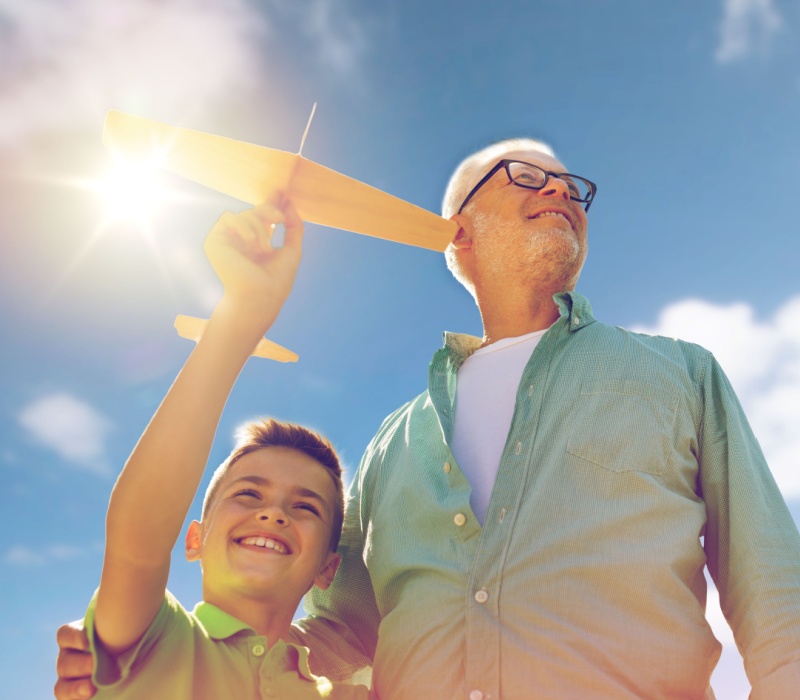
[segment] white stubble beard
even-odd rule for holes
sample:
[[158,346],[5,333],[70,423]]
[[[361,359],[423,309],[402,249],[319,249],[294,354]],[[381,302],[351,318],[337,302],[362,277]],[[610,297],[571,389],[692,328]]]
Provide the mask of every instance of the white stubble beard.
[[536,227],[524,220],[509,223],[494,213],[477,211],[473,214],[474,236],[473,242],[476,259],[480,260],[484,275],[493,279],[514,275],[522,281],[534,279],[558,291],[573,288],[585,259],[585,251],[575,233],[566,229],[563,221],[556,219],[551,226],[542,227],[541,223]]

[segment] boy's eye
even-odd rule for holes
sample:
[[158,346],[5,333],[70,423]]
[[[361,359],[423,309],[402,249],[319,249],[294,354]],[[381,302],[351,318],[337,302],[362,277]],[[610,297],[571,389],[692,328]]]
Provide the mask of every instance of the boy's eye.
[[234,494],[235,497],[246,496],[256,498],[260,497],[257,491],[250,489],[245,489],[240,491],[239,491]]
[[299,503],[295,506],[300,509],[307,510],[318,516],[319,516],[319,511],[314,505],[304,502]]

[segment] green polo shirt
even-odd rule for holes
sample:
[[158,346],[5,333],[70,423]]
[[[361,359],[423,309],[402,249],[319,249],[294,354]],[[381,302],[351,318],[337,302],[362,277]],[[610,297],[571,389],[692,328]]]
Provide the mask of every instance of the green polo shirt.
[[268,650],[266,637],[259,635],[244,623],[213,605],[201,602],[189,614],[170,593],[166,592],[165,598],[154,620],[138,644],[115,659],[105,653],[94,632],[95,595],[90,603],[85,620],[95,664],[93,680],[98,689],[96,700],[111,698],[118,700],[250,700],[254,698],[269,700],[315,700],[321,698],[366,700],[368,693],[366,687],[332,684],[327,678],[314,676],[309,669],[307,648],[278,641]]
[[306,596],[309,617],[299,623],[293,639],[311,648],[313,669],[334,679],[373,662],[372,690],[383,700],[438,698],[470,700],[651,700],[712,698],[708,682],[721,650],[704,615],[707,567],[719,590],[721,605],[741,650],[756,700],[796,698],[800,687],[800,537],[730,385],[711,353],[691,343],[634,333],[595,321],[588,301],[576,292],[555,295],[562,316],[542,337],[521,375],[513,417],[483,525],[470,509],[470,485],[450,450],[459,366],[481,344],[478,338],[449,334],[430,365],[427,391],[388,417],[367,449],[353,482],[340,549],[343,559],[331,588]]

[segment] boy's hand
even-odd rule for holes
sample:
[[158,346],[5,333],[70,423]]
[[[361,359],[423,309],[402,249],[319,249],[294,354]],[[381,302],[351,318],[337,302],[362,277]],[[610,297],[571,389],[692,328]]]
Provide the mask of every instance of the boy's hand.
[[[224,287],[223,304],[259,324],[266,330],[276,318],[291,289],[302,254],[303,224],[292,203],[285,199],[277,203],[267,202],[239,214],[226,213],[216,223],[207,237],[204,247],[207,256]],[[282,223],[286,227],[284,245],[277,249],[272,247],[271,241],[275,226]]]
[[57,632],[57,641],[59,649],[56,665],[58,680],[54,688],[54,694],[57,700],[83,700],[91,697],[95,694],[96,690],[91,681],[91,677],[93,669],[93,658],[89,651],[89,645],[88,638],[81,620],[61,626]]

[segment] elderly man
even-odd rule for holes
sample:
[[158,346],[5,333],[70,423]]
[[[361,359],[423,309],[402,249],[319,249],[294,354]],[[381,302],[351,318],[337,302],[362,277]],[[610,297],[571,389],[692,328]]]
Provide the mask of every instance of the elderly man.
[[[587,254],[587,214],[597,188],[590,181],[568,173],[544,143],[514,139],[491,146],[463,161],[448,185],[442,213],[459,225],[447,255],[448,266],[477,301],[484,328],[484,339],[449,333],[430,365],[428,390],[387,418],[365,453],[355,478],[340,551],[344,558],[333,586],[306,601],[310,616],[298,624],[295,639],[311,647],[320,673],[342,678],[365,666],[373,666],[373,687],[381,698],[463,698],[467,700],[714,698],[708,681],[721,650],[704,617],[707,565],[745,661],[755,700],[792,698],[800,685],[800,537],[727,380],[709,352],[688,343],[633,333],[595,321],[588,301],[573,290]],[[71,699],[83,671],[79,654],[62,652],[58,698]],[[61,628],[63,646],[82,646],[74,629]]]

